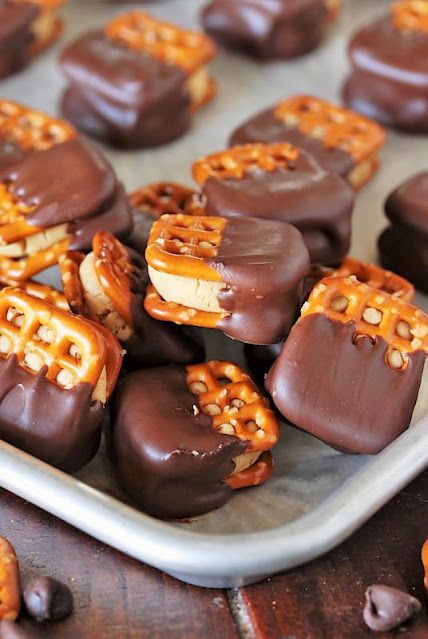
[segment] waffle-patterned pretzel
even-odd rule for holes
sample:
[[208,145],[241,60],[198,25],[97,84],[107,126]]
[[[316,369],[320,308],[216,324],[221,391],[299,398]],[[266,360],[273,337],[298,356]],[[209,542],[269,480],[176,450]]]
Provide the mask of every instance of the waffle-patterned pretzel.
[[14,621],[19,615],[21,604],[20,581],[19,568],[18,561],[14,549],[8,540],[0,536],[0,621],[5,620]]
[[391,8],[394,27],[401,31],[414,31],[428,33],[428,0],[400,0],[394,3]]
[[231,488],[235,490],[247,487],[256,486],[266,482],[272,476],[273,465],[272,456],[269,451],[265,451],[260,456],[257,461],[248,468],[237,473],[231,475],[224,480]]
[[17,281],[2,279],[4,280],[0,280],[0,288],[8,286],[11,287],[18,288],[35,297],[39,298],[52,305],[60,309],[67,311],[69,310],[69,305],[64,294],[52,287],[48,285],[37,282],[33,280],[29,280],[25,282],[15,282]]
[[14,352],[20,365],[33,374],[46,367],[45,377],[65,389],[70,389],[80,382],[87,382],[96,387],[106,363],[106,346],[103,334],[87,321],[73,316],[48,304],[42,300],[31,296],[19,289],[5,288],[0,291],[0,356],[6,357]]
[[247,451],[263,451],[272,448],[279,439],[279,428],[278,423],[273,412],[269,407],[267,400],[260,394],[257,388],[248,375],[237,365],[227,362],[214,360],[206,363],[198,364],[186,367],[187,373],[187,384],[190,391],[198,397],[199,410],[213,418],[213,428],[223,434],[232,435],[249,443]]
[[155,319],[162,321],[168,321],[180,325],[186,325],[204,328],[216,328],[221,320],[229,315],[225,311],[224,313],[204,311],[179,304],[174,302],[170,302],[163,299],[153,285],[149,284],[147,288],[144,303],[144,307],[147,313]]
[[80,265],[85,258],[85,254],[78,251],[68,251],[60,256],[58,261],[63,287],[65,297],[72,313],[79,315],[87,316],[84,299],[83,289],[79,274]]
[[385,143],[385,133],[383,128],[372,120],[347,109],[335,105],[316,97],[303,95],[292,97],[278,103],[275,109],[275,117],[283,122],[287,126],[295,127],[308,136],[314,137],[322,141],[327,148],[338,148],[346,152],[358,162],[364,160],[372,155]]
[[362,262],[347,255],[342,262],[339,268],[330,273],[331,276],[344,277],[355,276],[359,281],[364,283],[373,288],[381,290],[409,302],[413,300],[415,292],[413,285],[406,279],[390,271],[384,269],[374,264]]
[[53,118],[43,112],[31,109],[12,101],[4,100],[0,100],[0,140],[4,140],[9,142],[13,142],[25,150],[46,150],[56,145],[68,141],[77,135],[76,130],[69,124],[65,121]]
[[200,200],[197,192],[185,186],[170,182],[157,182],[145,186],[132,193],[129,197],[130,205],[144,213],[148,213],[156,219],[165,214],[176,214],[180,213],[190,215],[204,215],[204,208]]
[[404,370],[408,365],[408,352],[423,351],[428,354],[428,316],[420,309],[400,298],[372,288],[352,277],[331,277],[322,279],[312,290],[308,300],[302,307],[301,317],[316,313],[321,313],[332,319],[346,324],[352,322],[355,328],[355,338],[366,335],[372,339],[383,338],[388,345],[385,357],[386,363],[394,369]]
[[12,243],[27,237],[42,232],[41,228],[27,223],[26,218],[31,212],[33,208],[26,205],[4,184],[0,183],[0,245],[4,245]]
[[94,267],[100,284],[104,292],[110,300],[117,311],[130,327],[134,325],[132,307],[131,275],[135,272],[135,268],[130,259],[128,252],[121,242],[108,232],[98,232],[93,239]]
[[424,584],[426,589],[428,590],[428,540],[427,538],[422,547],[422,549],[421,555],[424,571]]
[[66,252],[70,241],[69,238],[65,238],[38,252],[23,258],[17,259],[4,257],[0,257],[0,280],[26,281],[38,273],[58,263],[59,257]]
[[256,171],[270,172],[282,168],[293,168],[299,154],[299,149],[287,143],[274,143],[270,144],[254,143],[235,146],[230,149],[200,158],[193,164],[192,171],[193,176],[197,183],[203,185],[209,177],[220,179],[232,178],[241,179],[247,174]]
[[172,274],[212,281],[221,281],[220,275],[205,262],[203,258],[210,258],[216,256],[222,240],[222,234],[227,224],[227,220],[221,217],[211,216],[194,216],[179,214],[175,215],[162,215],[152,226],[145,255],[148,264],[157,270]]
[[135,11],[117,16],[106,27],[107,36],[122,43],[126,46],[140,52],[149,54],[155,58],[177,67],[190,74],[207,63],[215,56],[216,47],[212,40],[203,33],[181,29],[176,25],[158,20],[143,11]]

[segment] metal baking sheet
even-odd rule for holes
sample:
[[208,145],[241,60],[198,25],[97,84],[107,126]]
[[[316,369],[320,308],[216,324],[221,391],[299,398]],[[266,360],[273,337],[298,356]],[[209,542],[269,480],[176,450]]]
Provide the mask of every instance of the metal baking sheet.
[[[0,443],[0,485],[45,509],[100,540],[183,580],[203,586],[224,587],[253,582],[277,571],[301,564],[329,550],[349,535],[406,484],[428,465],[428,377],[426,373],[411,428],[382,453],[374,457],[341,454],[308,435],[284,424],[280,445],[274,450],[275,468],[273,479],[260,487],[239,492],[221,509],[184,523],[158,521],[132,508],[116,484],[103,449],[88,466],[74,476],[68,476],[4,443]],[[349,34],[359,25],[387,7],[388,3],[377,0],[349,1],[339,22],[320,49],[296,61],[263,65],[239,55],[222,52],[212,66],[220,87],[217,99],[197,115],[191,132],[173,144],[159,149],[137,152],[106,151],[129,190],[153,180],[173,180],[191,184],[189,166],[197,156],[223,148],[231,129],[256,111],[287,95],[300,92],[317,94],[332,100],[338,100],[339,88],[347,70],[345,50]],[[426,168],[426,138],[390,133],[380,173],[358,196],[354,219],[352,254],[368,261],[376,258],[375,238],[385,223],[382,212],[382,202],[392,187],[414,172]],[[63,42],[20,74],[0,83],[0,97],[15,99],[55,113],[64,82],[57,68],[56,60],[61,47],[81,31],[103,23],[118,10],[110,3],[72,0],[63,11],[67,26]],[[170,0],[166,2],[145,2],[144,7],[156,15],[188,27],[195,27],[202,0]],[[241,346],[212,331],[206,334],[209,355],[242,362]],[[427,300],[419,296],[418,303],[428,308]]]

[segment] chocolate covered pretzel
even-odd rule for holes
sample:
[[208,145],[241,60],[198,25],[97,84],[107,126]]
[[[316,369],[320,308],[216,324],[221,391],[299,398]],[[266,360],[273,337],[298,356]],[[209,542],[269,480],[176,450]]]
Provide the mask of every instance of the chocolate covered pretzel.
[[323,280],[315,286],[303,307],[301,316],[291,331],[279,357],[268,374],[265,384],[278,410],[292,423],[343,451],[373,454],[383,449],[409,426],[421,381],[425,359],[428,349],[428,317],[424,312],[399,298],[373,289],[353,278],[331,277]]
[[18,289],[5,288],[0,291],[0,438],[53,465],[68,471],[76,470],[86,463],[95,453],[98,447],[105,405],[115,385],[119,373],[123,352],[115,337],[102,327],[53,306]]
[[202,21],[206,32],[224,46],[240,50],[263,59],[284,59],[296,57],[315,49],[321,42],[328,26],[334,19],[342,7],[340,0],[305,0],[296,3],[289,0],[278,0],[274,2],[266,2],[266,0],[213,0],[205,8],[202,14]]
[[215,84],[205,67],[215,54],[215,47],[211,40],[201,33],[185,30],[169,23],[162,22],[141,11],[134,11],[116,17],[102,30],[87,33],[67,47],[62,56],[61,66],[70,83],[63,100],[63,110],[67,118],[82,130],[119,146],[130,147],[156,146],[171,141],[184,133],[190,124],[192,112],[210,101],[215,93]]
[[0,622],[4,620],[13,621],[18,617],[21,607],[21,600],[20,577],[18,561],[16,555],[15,550],[7,539],[0,537]]
[[379,165],[377,154],[385,140],[385,133],[382,127],[372,120],[320,98],[304,95],[298,95],[286,99],[252,117],[234,131],[230,139],[231,146],[260,142],[265,143],[287,142],[304,149],[313,155],[326,170],[336,172],[349,182],[354,189],[359,189],[372,178]]
[[1,0],[0,5],[0,78],[17,72],[29,62],[32,58],[45,50],[58,38],[62,30],[62,22],[55,13],[64,0]]
[[195,190],[180,184],[169,182],[154,182],[140,188],[129,195],[129,201],[132,207],[133,221],[133,229],[127,240],[127,245],[142,253],[146,248],[151,226],[155,220],[164,214],[176,214],[180,213],[192,215],[205,215],[204,209],[199,195]]
[[351,108],[377,120],[383,124],[396,128],[417,132],[428,132],[428,31],[427,26],[428,0],[403,0],[392,3],[387,14],[357,31],[352,38],[349,45],[349,56],[352,68],[351,73],[343,89],[344,100]]
[[351,231],[351,217],[354,201],[353,191],[346,182],[336,174],[323,168],[310,154],[287,143],[266,144],[256,143],[234,147],[230,149],[201,158],[193,164],[193,176],[201,187],[201,191],[206,200],[206,211],[207,215],[236,216],[251,216],[283,221],[295,225],[301,232],[310,254],[311,261],[335,266],[349,250]]
[[227,218],[176,214],[164,215],[154,222],[146,251],[149,274],[152,284],[147,290],[144,306],[150,315],[157,319],[207,328],[217,328],[230,337],[249,343],[272,343],[284,337],[294,321],[304,276],[309,266],[308,255],[300,234],[294,227],[285,223],[251,218]]
[[37,273],[58,262],[59,257],[69,249],[89,250],[94,233],[101,228],[107,228],[120,236],[128,234],[132,224],[129,206],[122,187],[109,163],[97,148],[79,138],[74,138],[40,153],[30,153],[11,165],[0,169],[0,279],[26,281]]
[[13,101],[7,100],[0,100],[0,169],[19,160],[27,153],[34,151],[43,151],[76,137],[76,131],[69,123],[52,117],[41,111],[32,109]]
[[186,367],[171,366],[139,371],[126,376],[119,384],[113,405],[112,438],[114,458],[120,481],[129,495],[146,511],[158,517],[180,518],[198,515],[223,505],[231,496],[231,490],[260,484],[268,479],[273,468],[269,450],[278,442],[279,428],[275,417],[269,406],[247,374],[235,364],[218,360]]
[[147,267],[144,258],[122,244],[109,232],[99,232],[94,236],[92,251],[86,256],[79,252],[69,252],[60,259],[60,265],[65,295],[72,312],[97,321],[110,330],[121,342],[127,354],[126,361],[128,365],[143,367],[157,366],[171,363],[184,364],[202,360],[204,356],[203,342],[195,331],[172,324],[166,324],[154,321],[143,308],[144,297],[148,281]]

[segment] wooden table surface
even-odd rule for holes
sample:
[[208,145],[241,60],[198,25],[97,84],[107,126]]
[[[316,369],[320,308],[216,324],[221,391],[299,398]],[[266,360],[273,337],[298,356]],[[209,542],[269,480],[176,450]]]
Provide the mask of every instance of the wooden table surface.
[[401,633],[373,633],[365,627],[361,615],[365,588],[372,583],[381,582],[407,590],[424,602],[423,611],[417,621],[408,627],[404,636],[410,639],[428,639],[427,601],[423,587],[420,548],[428,532],[428,472],[427,470],[346,542],[324,557],[304,566],[276,576],[252,586],[228,591],[199,588],[182,583],[150,567],[143,565],[92,539],[33,506],[4,491],[0,491],[0,533],[12,540],[19,557],[24,585],[32,576],[41,574],[52,575],[68,583],[75,594],[75,612],[68,620],[48,625],[38,625],[25,618],[22,623],[35,639],[160,639],[356,639],[394,637]]

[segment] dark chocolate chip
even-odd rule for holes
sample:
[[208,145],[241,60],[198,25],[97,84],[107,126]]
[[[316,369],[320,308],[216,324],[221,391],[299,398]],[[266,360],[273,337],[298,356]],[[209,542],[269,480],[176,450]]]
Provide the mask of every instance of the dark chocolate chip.
[[23,595],[24,600],[28,614],[38,621],[60,620],[70,615],[73,609],[73,596],[67,585],[50,577],[40,577],[31,581],[25,589]]
[[386,632],[398,627],[418,614],[421,608],[421,603],[415,598],[409,594],[392,587],[381,584],[375,584],[368,587],[365,593],[366,601],[363,613],[364,620],[368,627],[373,630]]

